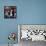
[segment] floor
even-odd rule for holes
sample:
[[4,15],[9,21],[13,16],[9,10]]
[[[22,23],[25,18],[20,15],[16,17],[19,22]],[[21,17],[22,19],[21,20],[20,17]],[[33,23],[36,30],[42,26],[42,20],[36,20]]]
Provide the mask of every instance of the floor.
[[20,45],[21,46],[46,46],[46,42],[44,41],[36,41],[32,42],[31,40],[25,41],[26,40],[21,40]]
[[[0,46],[8,46],[8,44],[0,44]],[[18,46],[18,44],[14,44],[16,45],[9,45],[12,46]]]
[[[14,44],[14,46],[46,46],[46,42],[44,41],[36,41],[32,42],[31,40],[25,41],[26,40],[21,40],[19,44]],[[8,44],[0,44],[0,46],[8,46]],[[10,46],[11,46],[11,45],[10,44]]]

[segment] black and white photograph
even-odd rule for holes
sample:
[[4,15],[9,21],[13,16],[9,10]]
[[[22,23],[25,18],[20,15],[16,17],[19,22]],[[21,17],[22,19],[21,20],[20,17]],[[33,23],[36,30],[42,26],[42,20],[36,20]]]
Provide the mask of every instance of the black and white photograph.
[[4,6],[4,18],[16,18],[16,6]]

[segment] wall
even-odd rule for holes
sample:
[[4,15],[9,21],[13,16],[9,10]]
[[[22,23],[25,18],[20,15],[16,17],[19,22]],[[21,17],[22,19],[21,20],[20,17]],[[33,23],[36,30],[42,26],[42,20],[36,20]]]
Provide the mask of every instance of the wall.
[[[13,31],[11,32],[17,32],[17,25],[20,24],[46,24],[46,0],[0,0],[0,45],[2,43],[6,44],[4,43],[8,43],[8,41],[7,37],[9,33],[9,32]],[[3,13],[4,9],[4,6],[10,6],[13,5],[17,6],[17,18],[15,19],[4,19],[4,11]]]
[[[8,34],[11,32],[16,32],[16,35],[18,31],[17,30],[17,19],[4,19],[4,6],[12,6],[12,5],[16,6],[16,1],[14,0],[0,0],[0,44],[5,44],[6,43],[7,45],[8,41]],[[16,41],[17,43],[17,38]]]

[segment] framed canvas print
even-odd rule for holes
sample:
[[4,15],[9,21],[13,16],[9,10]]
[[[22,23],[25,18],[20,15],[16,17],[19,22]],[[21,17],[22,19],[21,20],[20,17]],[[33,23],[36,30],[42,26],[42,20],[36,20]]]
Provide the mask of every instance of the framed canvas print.
[[[31,25],[25,24],[21,25],[21,23],[18,28],[18,29],[20,32],[20,42],[21,40],[25,40],[38,41],[46,41],[46,25],[33,25],[29,24]],[[19,28],[20,28],[20,29],[19,30]]]
[[16,6],[4,6],[4,18],[16,18]]

